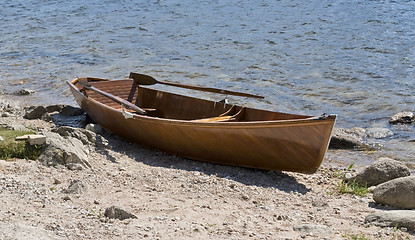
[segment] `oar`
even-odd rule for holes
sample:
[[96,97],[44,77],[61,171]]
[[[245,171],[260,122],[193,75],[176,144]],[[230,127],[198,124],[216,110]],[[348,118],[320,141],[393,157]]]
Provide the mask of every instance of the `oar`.
[[146,111],[131,103],[117,96],[115,96],[111,94],[96,88],[90,84],[82,81],[78,78],[78,83],[79,83],[86,89],[91,90],[100,94],[126,107],[135,111],[140,114],[145,115],[146,113]]
[[265,98],[262,96],[245,93],[231,91],[227,90],[212,88],[206,87],[202,87],[190,85],[186,85],[177,83],[173,83],[169,82],[159,81],[152,77],[147,75],[136,73],[131,72],[129,78],[133,79],[138,85],[153,85],[158,83],[172,86],[190,89],[209,92],[218,93],[222,94],[239,96],[257,98]]

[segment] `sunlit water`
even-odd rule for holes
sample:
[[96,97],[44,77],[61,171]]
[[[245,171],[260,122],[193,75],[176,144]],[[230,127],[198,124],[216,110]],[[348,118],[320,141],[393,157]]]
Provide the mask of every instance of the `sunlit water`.
[[[389,126],[388,119],[394,114],[401,111],[415,111],[415,1],[309,1],[290,0],[238,1],[168,1],[120,1],[98,0],[86,1],[42,0],[5,0],[0,5],[0,91],[10,93],[23,88],[37,90],[36,94],[26,97],[8,96],[12,99],[39,104],[63,103],[76,105],[65,82],[78,76],[90,76],[114,79],[127,77],[130,71],[147,73],[158,79],[246,92],[266,96],[265,100],[246,99],[229,97],[231,101],[254,107],[287,112],[318,115],[326,112],[338,114],[337,127],[389,128],[395,133],[392,137],[371,140],[384,146],[373,158],[382,155],[390,156],[413,164],[415,160],[415,126]],[[224,96],[196,92],[197,96],[219,100]],[[335,158],[340,158],[337,153],[329,153]]]

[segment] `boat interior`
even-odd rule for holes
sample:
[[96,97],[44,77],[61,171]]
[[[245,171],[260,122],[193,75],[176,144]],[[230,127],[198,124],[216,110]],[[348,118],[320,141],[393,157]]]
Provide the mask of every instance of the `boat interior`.
[[[207,100],[186,96],[176,94],[136,85],[132,79],[128,79],[112,81],[94,78],[82,78],[81,81],[86,81],[97,89],[121,98],[145,110],[147,116],[169,119],[184,120],[199,122],[239,122],[262,121],[288,120],[309,118],[313,116],[298,115],[262,110]],[[75,86],[86,96],[117,110],[122,110],[123,107],[118,103],[103,95],[92,90],[85,90],[81,84],[74,80]],[[135,111],[125,109],[132,113]]]

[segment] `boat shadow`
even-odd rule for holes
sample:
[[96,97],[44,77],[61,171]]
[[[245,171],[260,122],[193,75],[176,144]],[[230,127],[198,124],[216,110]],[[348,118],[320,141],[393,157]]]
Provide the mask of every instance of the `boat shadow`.
[[[147,148],[131,143],[116,136],[104,130],[101,134],[108,142],[108,146],[112,149],[110,151],[106,148],[101,147],[99,151],[109,161],[113,163],[117,163],[117,157],[112,156],[111,151],[126,155],[137,162],[140,162],[150,166],[176,169],[191,172],[198,172],[210,176],[214,176],[243,184],[249,186],[253,186],[267,188],[274,188],[287,193],[294,192],[304,195],[311,190],[303,184],[298,182],[296,178],[286,173],[279,171],[273,171],[238,167],[228,166],[211,163],[196,161],[173,155],[168,154],[160,151]],[[53,122],[58,126],[84,127],[89,121],[84,116],[68,117],[53,116]],[[100,147],[105,145],[101,142]],[[103,139],[97,138],[98,141]]]
[[[284,172],[229,166],[191,160],[182,157],[143,147],[133,144],[121,139],[114,135],[106,136],[113,151],[121,153],[134,160],[150,166],[188,171],[189,172],[198,172],[210,176],[214,176],[232,181],[238,182],[245,185],[266,188],[273,188],[288,193],[294,192],[303,195],[312,190],[308,188],[303,184],[298,182],[296,178]],[[108,152],[106,155],[109,161],[117,163],[115,158],[110,154]]]

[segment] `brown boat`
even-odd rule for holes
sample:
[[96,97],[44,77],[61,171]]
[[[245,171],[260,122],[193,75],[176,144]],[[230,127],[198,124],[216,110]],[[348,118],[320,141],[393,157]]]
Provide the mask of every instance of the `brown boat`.
[[[75,99],[82,109],[94,120],[107,130],[129,141],[154,149],[196,160],[227,165],[273,170],[312,173],[316,171],[320,165],[327,149],[336,117],[335,115],[317,117],[292,114],[262,110],[195,98],[149,88],[141,85],[160,83],[185,87],[189,86],[165,82],[160,82],[146,75],[132,73],[128,79],[110,81],[105,79],[93,78],[78,78],[68,82]],[[195,89],[215,92],[219,89],[191,86]],[[236,92],[225,91],[229,94],[236,94]],[[252,97],[258,96],[246,94]]]

